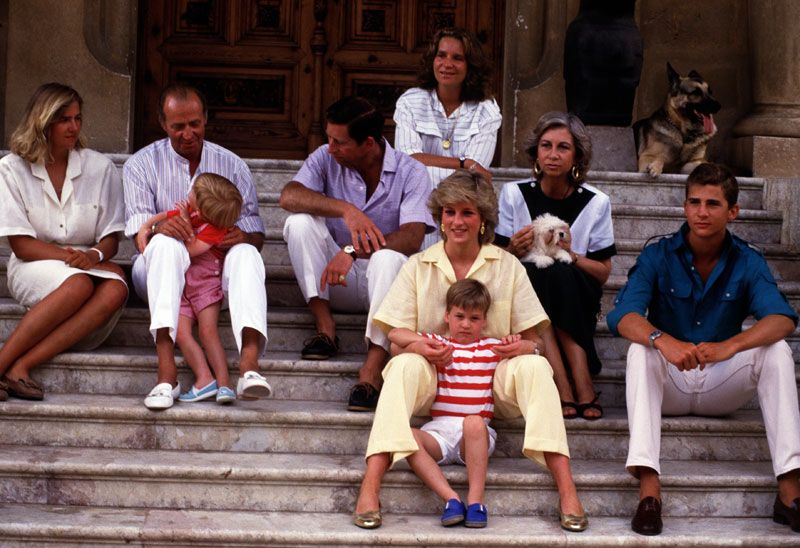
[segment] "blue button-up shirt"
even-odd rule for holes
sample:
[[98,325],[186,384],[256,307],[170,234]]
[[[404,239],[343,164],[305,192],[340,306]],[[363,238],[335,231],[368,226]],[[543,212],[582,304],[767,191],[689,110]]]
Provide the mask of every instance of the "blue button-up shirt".
[[645,248],[628,274],[628,282],[620,291],[615,301],[615,307],[607,316],[608,325],[614,335],[619,336],[618,327],[619,321],[630,312],[645,315],[654,326],[680,340],[693,343],[724,341],[741,332],[743,321],[751,314],[758,320],[768,315],[780,314],[790,318],[797,324],[798,316],[779,289],[762,255],[736,236],[727,233],[721,256],[705,283],[693,265],[693,254],[685,240],[688,226],[685,222],[680,231]]

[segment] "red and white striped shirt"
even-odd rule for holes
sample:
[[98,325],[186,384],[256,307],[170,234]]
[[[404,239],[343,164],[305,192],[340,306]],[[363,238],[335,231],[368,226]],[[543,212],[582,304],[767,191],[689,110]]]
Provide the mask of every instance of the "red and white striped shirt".
[[492,352],[492,348],[501,342],[494,338],[484,338],[470,344],[461,344],[435,334],[422,333],[422,335],[453,346],[453,361],[443,370],[437,370],[437,393],[431,408],[431,415],[435,420],[440,417],[463,417],[471,415],[479,415],[488,421],[493,417],[494,403],[492,390],[494,372],[501,358]]

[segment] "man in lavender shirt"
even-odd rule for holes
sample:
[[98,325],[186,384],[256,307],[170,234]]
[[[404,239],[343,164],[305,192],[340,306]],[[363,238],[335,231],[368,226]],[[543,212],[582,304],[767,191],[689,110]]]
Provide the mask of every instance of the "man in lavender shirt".
[[419,250],[425,233],[433,230],[434,224],[426,205],[430,189],[430,182],[424,166],[408,156],[393,149],[382,136],[384,117],[366,99],[350,96],[333,103],[326,111],[326,130],[329,142],[311,154],[293,180],[284,187],[280,199],[281,207],[292,213],[284,225],[284,237],[300,288],[315,319],[317,334],[306,341],[301,355],[306,359],[327,359],[339,352],[339,342],[331,311],[356,312],[368,311],[365,339],[368,347],[366,359],[359,372],[359,381],[350,391],[348,409],[356,411],[374,410],[382,381],[381,372],[388,358],[389,342],[382,330],[372,324],[372,318],[407,257]]

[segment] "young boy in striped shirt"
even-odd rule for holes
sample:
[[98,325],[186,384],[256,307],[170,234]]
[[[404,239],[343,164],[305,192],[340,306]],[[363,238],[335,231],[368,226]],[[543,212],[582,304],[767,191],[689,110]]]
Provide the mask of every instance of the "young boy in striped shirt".
[[[496,432],[488,425],[493,416],[494,404],[492,391],[494,371],[501,358],[492,351],[494,346],[514,342],[520,339],[520,335],[509,335],[500,340],[493,338],[480,338],[491,300],[488,290],[478,280],[464,279],[453,284],[447,292],[445,320],[449,330],[449,337],[426,333],[417,333],[405,328],[393,328],[388,336],[392,344],[392,355],[415,351],[415,346],[421,343],[427,345],[433,340],[439,345],[452,347],[452,362],[446,366],[437,368],[437,392],[431,408],[432,420],[418,429],[412,430],[420,449],[407,458],[409,465],[422,481],[445,501],[441,522],[444,527],[463,523],[468,527],[486,527],[488,518],[486,507],[482,504],[489,456],[494,451]],[[467,465],[469,488],[466,507],[447,481],[438,465],[453,464]]]

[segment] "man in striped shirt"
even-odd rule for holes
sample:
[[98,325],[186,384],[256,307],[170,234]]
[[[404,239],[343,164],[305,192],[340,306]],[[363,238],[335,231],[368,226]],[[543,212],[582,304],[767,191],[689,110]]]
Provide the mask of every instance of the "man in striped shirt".
[[[412,431],[420,450],[406,458],[415,472],[445,503],[441,521],[444,527],[464,522],[467,527],[486,527],[488,515],[483,500],[488,458],[495,448],[496,432],[488,425],[494,414],[493,377],[500,358],[493,350],[495,346],[519,340],[520,335],[510,335],[500,340],[493,338],[480,338],[491,301],[490,293],[481,282],[473,279],[461,279],[447,290],[445,319],[450,332],[447,338],[437,334],[417,333],[404,328],[394,328],[389,334],[393,353],[418,352],[421,346],[433,346],[452,353],[452,363],[439,369],[436,395],[431,408],[432,421]],[[468,505],[464,505],[459,496],[450,486],[437,464],[466,464],[469,480]]]
[[[199,90],[183,85],[172,85],[163,90],[159,103],[159,119],[167,137],[151,144],[132,155],[124,165],[123,176],[127,237],[135,237],[144,222],[158,212],[172,209],[175,203],[186,198],[197,176],[203,173],[214,173],[227,178],[235,184],[243,198],[240,217],[218,247],[228,250],[220,269],[223,290],[228,300],[233,331],[240,357],[240,377],[237,387],[239,397],[254,398],[268,395],[272,391],[265,379],[258,372],[258,359],[267,342],[265,272],[260,252],[264,238],[264,226],[259,214],[256,192],[249,169],[242,159],[230,151],[204,140],[207,112],[205,100]],[[148,246],[133,257],[132,277],[136,293],[149,303],[151,318],[150,330],[155,339],[158,357],[158,383],[145,399],[145,405],[152,409],[168,409],[180,392],[173,350],[185,273],[190,262],[184,242],[194,237],[190,223],[178,215],[150,226]]]

